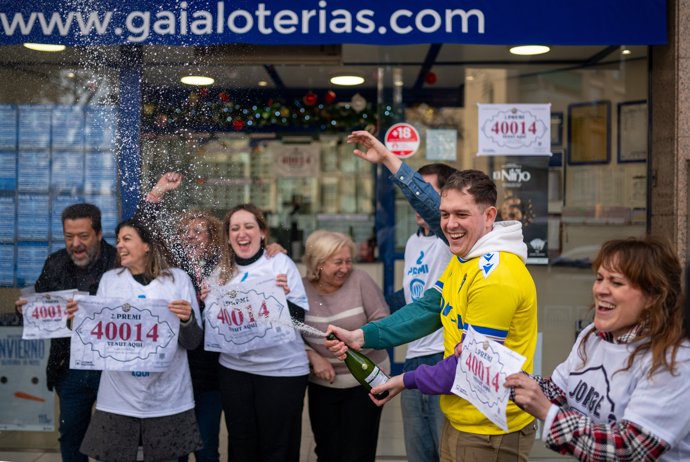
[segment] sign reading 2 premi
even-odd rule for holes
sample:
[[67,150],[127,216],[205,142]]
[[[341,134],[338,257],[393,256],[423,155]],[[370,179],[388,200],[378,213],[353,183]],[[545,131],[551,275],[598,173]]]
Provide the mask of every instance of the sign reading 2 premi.
[[551,155],[550,144],[550,104],[478,104],[478,156],[513,155]]
[[90,296],[77,296],[78,309],[73,320],[74,332],[71,338],[70,368],[99,370],[162,372],[168,369],[176,351],[176,342],[179,332],[179,320],[168,308],[168,302],[164,300],[144,299],[131,299],[127,300]]

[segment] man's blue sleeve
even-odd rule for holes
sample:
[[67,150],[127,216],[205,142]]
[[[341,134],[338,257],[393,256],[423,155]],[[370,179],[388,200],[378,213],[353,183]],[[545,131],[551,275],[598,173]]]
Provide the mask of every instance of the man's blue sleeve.
[[429,226],[430,230],[437,236],[447,243],[447,240],[441,229],[440,222],[440,197],[430,184],[426,182],[420,174],[412,170],[404,161],[396,174],[390,176],[391,181],[398,186],[400,190],[414,209],[416,210]]

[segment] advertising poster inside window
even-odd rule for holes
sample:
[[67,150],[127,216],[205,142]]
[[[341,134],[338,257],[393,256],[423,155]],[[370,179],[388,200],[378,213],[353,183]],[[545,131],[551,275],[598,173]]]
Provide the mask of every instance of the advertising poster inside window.
[[495,221],[510,220],[516,220],[522,222],[524,240],[528,248],[527,264],[548,264],[548,167],[549,157],[541,156],[502,156],[493,158],[493,164],[490,175],[496,184],[498,193],[497,202],[498,215]]

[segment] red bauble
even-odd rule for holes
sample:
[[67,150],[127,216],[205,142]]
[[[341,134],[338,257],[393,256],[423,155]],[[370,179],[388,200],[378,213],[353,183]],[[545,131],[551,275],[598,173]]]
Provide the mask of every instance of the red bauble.
[[335,102],[336,98],[336,94],[333,90],[329,90],[325,95],[325,97],[324,99],[327,104],[332,104]]
[[205,98],[207,97],[209,93],[209,89],[205,87],[199,89],[198,93],[201,98]]
[[219,100],[224,103],[228,103],[230,100],[230,95],[228,92],[224,91],[223,91],[218,94],[218,96]]
[[243,120],[239,119],[234,119],[232,122],[232,126],[234,130],[239,131],[243,130],[245,126],[245,122]]
[[314,106],[317,102],[318,100],[318,96],[311,90],[305,94],[303,98],[303,101],[305,105],[310,106]]
[[434,85],[437,81],[437,76],[434,72],[430,71],[426,73],[425,78],[425,83],[427,83],[429,85]]

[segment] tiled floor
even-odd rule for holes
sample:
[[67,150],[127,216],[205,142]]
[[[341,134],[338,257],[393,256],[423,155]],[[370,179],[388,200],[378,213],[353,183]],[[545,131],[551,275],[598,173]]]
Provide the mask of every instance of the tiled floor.
[[[407,461],[405,454],[400,406],[400,399],[394,399],[384,407],[380,428],[377,455],[377,462],[398,462]],[[0,462],[62,462],[57,447],[57,442],[47,442],[43,446],[53,448],[46,451],[33,450],[11,451],[0,451]],[[305,410],[303,418],[303,426],[300,462],[316,462],[316,457],[314,453],[314,442],[310,427],[308,415],[306,411],[307,404],[305,401]],[[0,448],[9,446],[8,442],[13,438],[13,432],[0,432]],[[553,457],[555,458],[531,458],[530,460],[542,462],[562,462],[567,459]],[[227,461],[226,445],[221,443],[221,461]],[[221,442],[227,441],[227,433],[223,424],[221,434]]]

